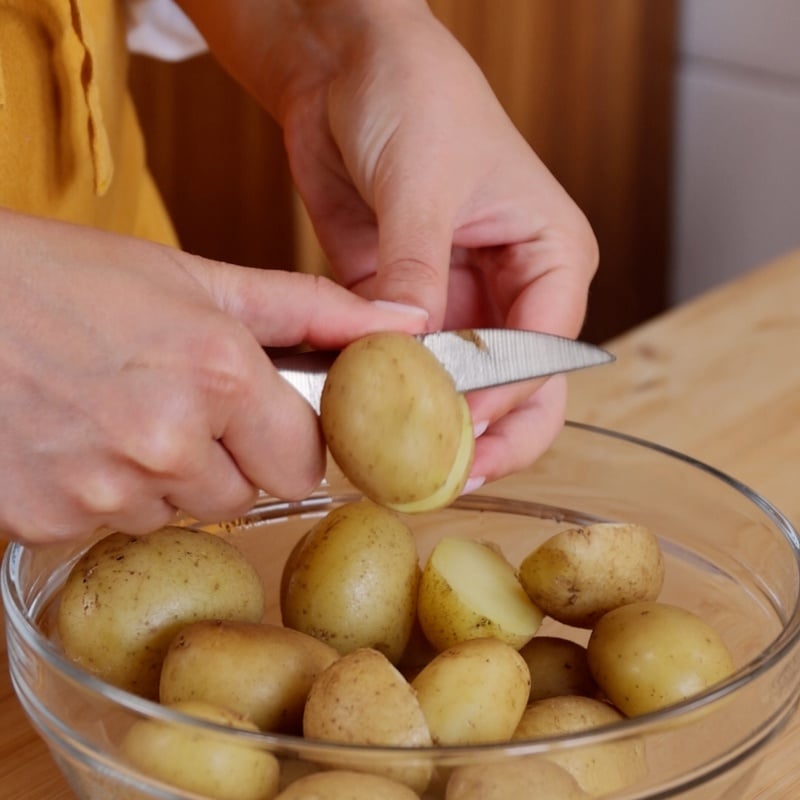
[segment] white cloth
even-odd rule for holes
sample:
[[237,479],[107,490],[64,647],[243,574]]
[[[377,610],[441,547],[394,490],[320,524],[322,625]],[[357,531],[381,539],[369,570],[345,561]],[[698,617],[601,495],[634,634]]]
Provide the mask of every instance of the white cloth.
[[146,55],[166,61],[180,61],[202,53],[208,49],[205,40],[191,21],[173,0],[128,0],[128,16],[127,45],[132,52]]

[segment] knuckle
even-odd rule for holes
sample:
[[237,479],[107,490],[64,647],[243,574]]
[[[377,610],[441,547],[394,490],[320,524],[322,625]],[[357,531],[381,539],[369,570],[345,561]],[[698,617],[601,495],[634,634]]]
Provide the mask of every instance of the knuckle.
[[93,473],[85,474],[74,488],[73,495],[75,504],[84,514],[95,515],[114,513],[125,507],[128,499],[125,488],[119,480],[107,470],[98,470]]
[[194,451],[190,436],[185,433],[186,429],[170,419],[153,420],[148,429],[143,429],[133,445],[128,448],[128,452],[137,467],[149,474],[161,476],[183,476],[192,471],[196,462]]
[[253,338],[243,326],[227,324],[208,331],[197,344],[193,357],[200,389],[213,397],[228,399],[240,396],[249,389],[252,370]]

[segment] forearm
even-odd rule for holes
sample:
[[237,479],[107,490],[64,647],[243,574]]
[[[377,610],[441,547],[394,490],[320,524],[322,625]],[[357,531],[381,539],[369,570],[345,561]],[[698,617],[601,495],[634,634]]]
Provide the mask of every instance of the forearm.
[[365,34],[369,29],[401,25],[422,15],[431,16],[426,0],[229,0],[223,3],[210,3],[205,0],[176,0],[204,36],[216,58],[280,123],[294,99],[330,81],[349,58],[351,49],[361,47],[373,38]]

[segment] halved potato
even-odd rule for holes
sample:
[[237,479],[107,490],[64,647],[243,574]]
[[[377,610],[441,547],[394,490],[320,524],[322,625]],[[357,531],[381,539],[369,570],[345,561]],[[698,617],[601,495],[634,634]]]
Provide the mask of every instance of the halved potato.
[[418,619],[426,638],[440,651],[466,640],[492,636],[516,648],[523,646],[538,630],[544,615],[528,597],[518,579],[514,568],[494,546],[466,538],[445,537],[436,544],[423,570],[418,593]]

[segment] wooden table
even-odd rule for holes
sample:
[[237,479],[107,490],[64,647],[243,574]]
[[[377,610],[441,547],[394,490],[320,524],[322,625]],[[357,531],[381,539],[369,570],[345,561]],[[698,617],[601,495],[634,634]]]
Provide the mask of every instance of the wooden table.
[[[608,345],[619,359],[610,367],[572,375],[569,417],[637,435],[690,454],[737,477],[777,505],[796,525],[800,523],[800,250],[639,327]],[[0,795],[7,800],[74,800],[43,745],[27,722],[10,686],[2,643],[3,665],[0,674]],[[800,795],[800,759],[797,754],[800,720],[799,715],[770,747],[748,800],[796,800]]]

